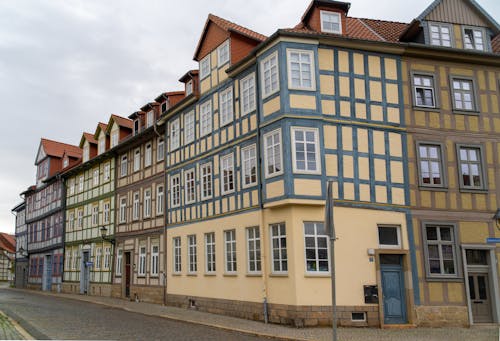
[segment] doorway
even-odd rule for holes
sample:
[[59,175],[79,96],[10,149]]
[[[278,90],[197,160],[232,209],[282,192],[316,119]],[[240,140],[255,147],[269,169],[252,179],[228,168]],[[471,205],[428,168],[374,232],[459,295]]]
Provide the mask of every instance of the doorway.
[[44,265],[42,283],[42,290],[45,291],[51,291],[52,277],[52,256],[50,255],[45,255]]
[[130,297],[130,291],[131,273],[131,253],[129,252],[125,252],[125,297]]
[[80,294],[88,294],[89,292],[90,270],[91,265],[92,265],[90,261],[90,252],[88,251],[83,251],[82,254],[82,260],[80,269],[81,273],[80,280]]
[[405,293],[404,276],[403,265],[402,263],[403,255],[399,254],[380,254],[380,270],[381,274],[382,296],[384,315],[384,324],[404,324],[408,323]]
[[468,273],[469,292],[469,296],[471,303],[471,308],[473,320],[476,323],[492,323],[493,319],[491,305],[491,297],[489,287],[488,273]]

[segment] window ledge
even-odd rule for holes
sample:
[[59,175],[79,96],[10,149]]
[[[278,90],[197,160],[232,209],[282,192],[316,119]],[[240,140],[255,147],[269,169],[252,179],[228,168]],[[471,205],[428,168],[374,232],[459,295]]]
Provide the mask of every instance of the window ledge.
[[446,192],[450,189],[446,186],[441,187],[435,186],[433,186],[419,185],[419,190],[422,191],[428,190],[429,191],[437,191]]
[[246,273],[246,277],[262,277],[262,273]]
[[437,107],[431,107],[419,106],[413,105],[413,111],[421,111],[436,112],[440,113],[441,112],[441,108]]
[[271,277],[288,277],[288,273],[272,273],[268,276]]
[[172,276],[180,276],[183,274],[179,273],[172,273]]
[[211,277],[215,277],[216,275],[216,273],[214,272],[212,273],[205,273],[204,276]]
[[225,273],[224,272],[223,277],[236,277],[239,275],[236,273]]
[[469,111],[465,110],[456,110],[454,109],[452,110],[453,114],[464,115],[469,115],[476,116],[480,115],[480,111],[472,110]]
[[462,193],[469,193],[484,194],[488,194],[488,189],[476,189],[460,188],[460,190],[458,190]]
[[197,277],[198,274],[196,273],[187,273],[187,276],[193,277]]
[[330,272],[320,272],[316,273],[312,272],[306,272],[304,276],[304,277],[309,278],[331,278],[331,276]]
[[426,281],[431,282],[463,282],[463,277],[459,276],[453,277],[431,277],[427,276],[426,279]]

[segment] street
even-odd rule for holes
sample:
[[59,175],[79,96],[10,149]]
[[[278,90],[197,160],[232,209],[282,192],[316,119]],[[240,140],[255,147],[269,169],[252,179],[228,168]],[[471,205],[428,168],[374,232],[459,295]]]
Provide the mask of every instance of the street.
[[234,332],[230,332],[208,327],[153,317],[99,305],[57,297],[37,295],[27,291],[16,291],[5,289],[0,289],[0,310],[16,321],[28,332],[37,339],[68,339],[133,340],[256,340],[260,338]]

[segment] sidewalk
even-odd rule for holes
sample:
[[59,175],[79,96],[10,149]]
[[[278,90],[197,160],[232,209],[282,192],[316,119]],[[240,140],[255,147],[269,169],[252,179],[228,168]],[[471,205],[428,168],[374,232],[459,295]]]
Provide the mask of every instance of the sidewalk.
[[[51,293],[29,290],[30,293],[84,301],[151,316],[161,317],[174,320],[202,325],[254,335],[284,340],[332,340],[332,328],[297,328],[242,319],[185,309],[142,302],[138,302],[106,297],[79,295],[73,294]],[[420,328],[396,330],[392,329],[352,328],[338,328],[338,341],[349,340],[374,341],[378,340],[382,341],[398,340],[413,341],[422,340],[429,341],[456,340],[499,341],[499,326],[492,325],[487,327],[475,328]],[[11,289],[15,290],[24,291],[19,289]]]
[[32,339],[32,337],[14,321],[7,317],[4,313],[0,311],[0,340],[25,340]]

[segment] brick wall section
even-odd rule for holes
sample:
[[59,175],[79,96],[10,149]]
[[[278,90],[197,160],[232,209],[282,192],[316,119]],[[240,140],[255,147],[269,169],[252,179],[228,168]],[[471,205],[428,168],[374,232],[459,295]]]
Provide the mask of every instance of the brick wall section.
[[468,311],[466,306],[430,306],[416,306],[417,324],[421,327],[469,327]]
[[346,32],[346,13],[338,9],[331,8],[319,6],[315,8],[314,8],[312,13],[310,17],[309,16],[308,26],[315,31],[320,32],[321,32],[321,18],[320,11],[322,10],[330,12],[336,12],[340,14],[341,18],[342,34],[344,35]]
[[251,51],[258,44],[256,41],[240,35],[233,33],[231,35],[230,47],[231,57],[231,64],[233,65],[235,64],[247,56]]
[[[229,37],[229,33],[225,31],[216,25],[210,22],[205,36],[200,39],[204,39],[203,40],[197,56],[198,60],[201,60]],[[212,64],[211,67],[215,67]]]

